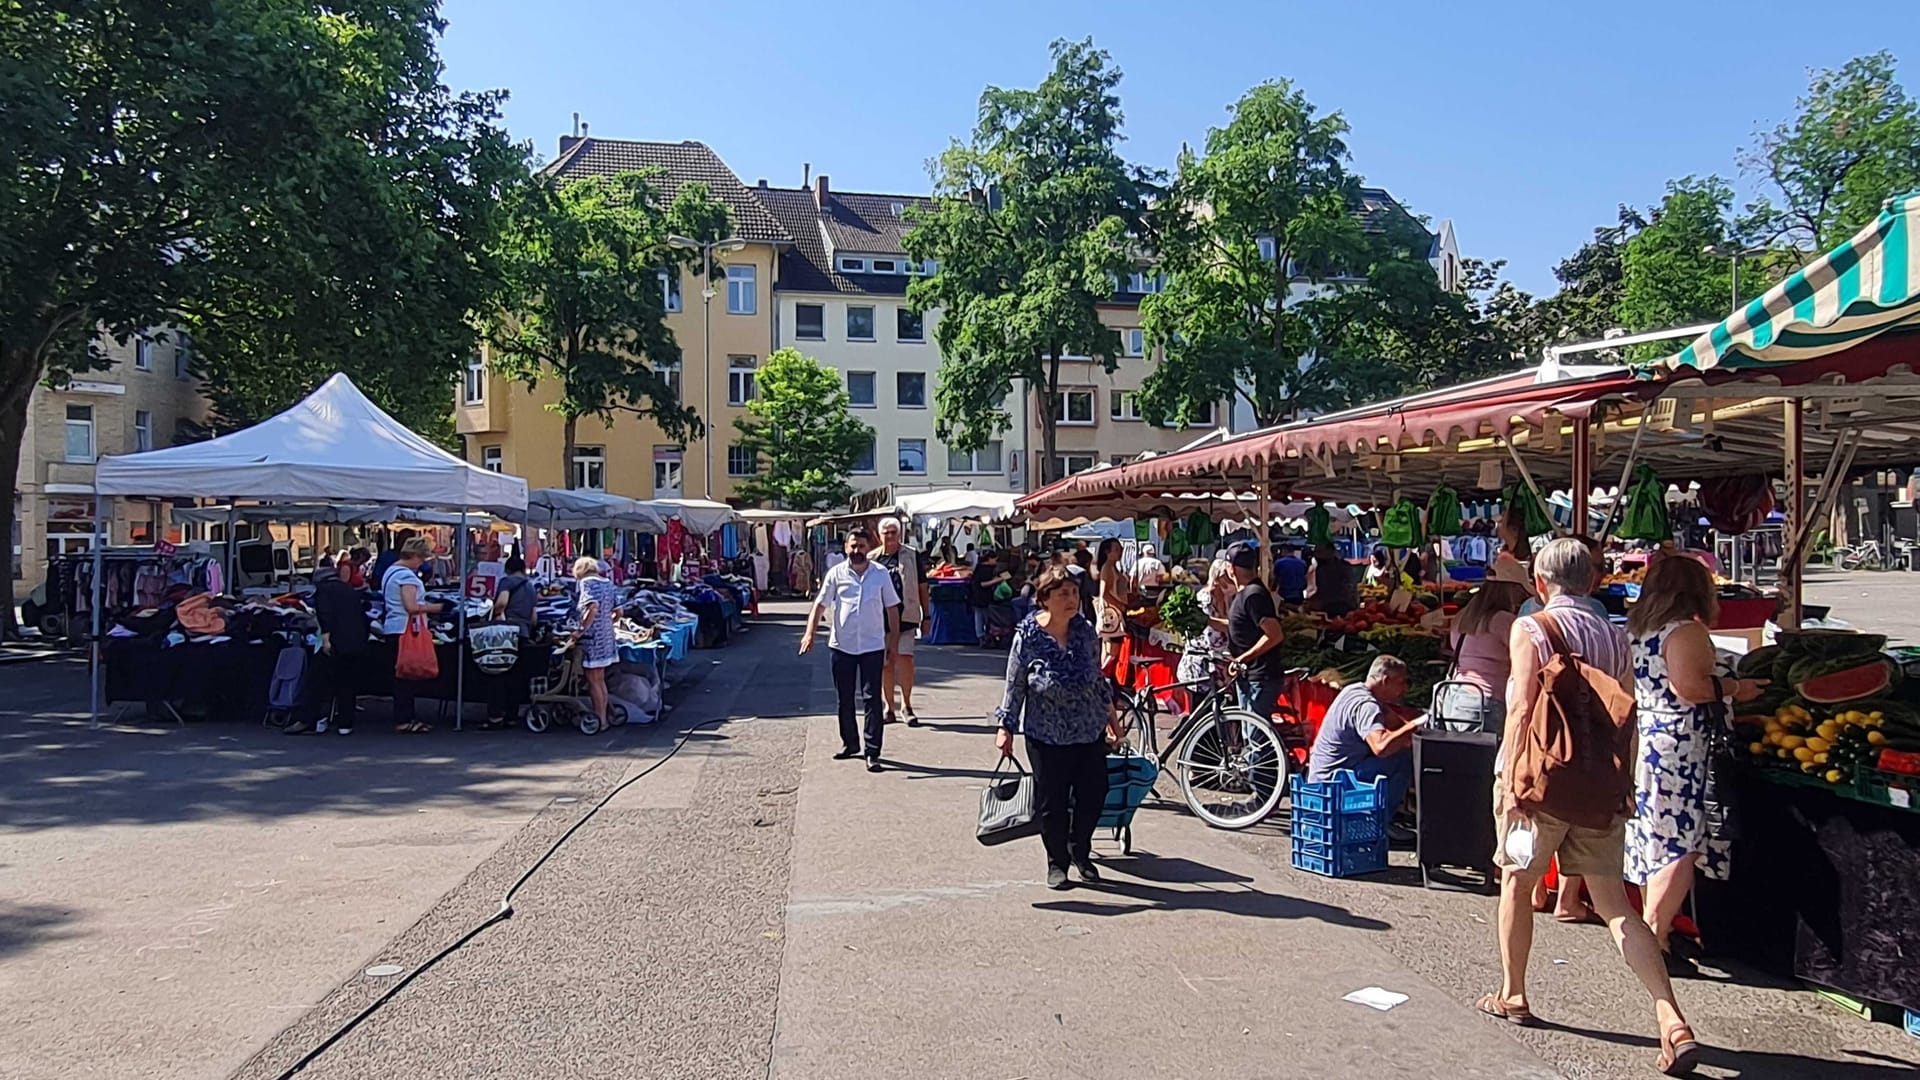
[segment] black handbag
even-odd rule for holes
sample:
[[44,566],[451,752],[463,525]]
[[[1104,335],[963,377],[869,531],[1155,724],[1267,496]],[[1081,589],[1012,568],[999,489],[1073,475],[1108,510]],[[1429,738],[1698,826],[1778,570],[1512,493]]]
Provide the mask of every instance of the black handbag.
[[[996,765],[981,795],[976,838],[982,845],[991,846],[1039,835],[1034,779],[1015,757],[1005,756]],[[1003,773],[1001,768],[1011,761],[1015,772]]]
[[1724,703],[1713,702],[1701,709],[1709,747],[1702,798],[1708,835],[1723,842],[1740,839],[1742,814],[1739,805],[1735,774],[1742,766],[1728,710]]

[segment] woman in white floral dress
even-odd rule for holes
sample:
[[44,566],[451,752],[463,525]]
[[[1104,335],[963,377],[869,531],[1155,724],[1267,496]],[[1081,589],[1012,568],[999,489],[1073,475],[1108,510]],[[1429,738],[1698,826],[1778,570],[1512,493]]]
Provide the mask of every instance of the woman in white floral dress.
[[1725,842],[1711,835],[1707,815],[1706,792],[1712,725],[1719,722],[1714,706],[1724,700],[1746,701],[1758,696],[1766,681],[1718,678],[1715,652],[1707,628],[1717,614],[1717,589],[1710,572],[1700,562],[1682,556],[1659,559],[1650,569],[1628,620],[1635,685],[1638,738],[1634,815],[1626,824],[1626,877],[1644,888],[1643,917],[1668,956],[1672,924],[1686,898],[1703,855],[1708,877],[1725,876]]

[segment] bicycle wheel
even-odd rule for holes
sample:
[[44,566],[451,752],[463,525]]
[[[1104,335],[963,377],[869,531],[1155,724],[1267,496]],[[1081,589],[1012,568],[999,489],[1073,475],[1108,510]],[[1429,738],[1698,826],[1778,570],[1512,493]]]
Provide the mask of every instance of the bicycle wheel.
[[1125,729],[1128,743],[1136,753],[1158,759],[1159,752],[1155,714],[1157,710],[1149,694],[1136,695],[1116,685],[1114,690]]
[[1284,793],[1292,764],[1281,738],[1271,722],[1248,711],[1236,707],[1215,709],[1209,716],[1199,718],[1174,751],[1173,768],[1188,806],[1203,820],[1216,828],[1241,829],[1259,822],[1271,813]]

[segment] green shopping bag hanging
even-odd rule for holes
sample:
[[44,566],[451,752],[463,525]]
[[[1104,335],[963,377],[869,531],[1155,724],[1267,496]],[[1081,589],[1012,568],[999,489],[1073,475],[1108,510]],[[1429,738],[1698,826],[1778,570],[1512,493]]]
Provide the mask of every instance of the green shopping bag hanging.
[[1462,513],[1457,491],[1442,483],[1431,494],[1426,507],[1426,531],[1429,536],[1436,537],[1459,536],[1462,532]]
[[1332,543],[1330,512],[1321,504],[1315,503],[1304,513],[1307,529],[1307,541],[1312,547]]
[[1672,531],[1665,500],[1666,485],[1662,483],[1649,465],[1641,464],[1635,467],[1633,482],[1628,490],[1620,527],[1615,531],[1619,538],[1660,542],[1671,538]]
[[1544,535],[1553,532],[1553,525],[1545,507],[1524,481],[1518,481],[1505,488],[1501,500],[1510,511],[1517,511],[1528,537]]
[[1419,508],[1408,498],[1402,495],[1382,516],[1382,543],[1391,548],[1411,548],[1419,546],[1423,543]]

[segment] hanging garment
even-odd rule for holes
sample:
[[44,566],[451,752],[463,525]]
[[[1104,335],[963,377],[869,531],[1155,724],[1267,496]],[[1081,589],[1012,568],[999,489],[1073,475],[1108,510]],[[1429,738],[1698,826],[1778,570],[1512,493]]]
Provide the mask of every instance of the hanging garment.
[[1634,469],[1634,480],[1626,494],[1621,526],[1615,534],[1622,539],[1633,539],[1660,542],[1671,538],[1672,532],[1665,500],[1666,485],[1662,483],[1649,465],[1641,464]]
[[1152,523],[1150,517],[1137,517],[1133,519],[1134,525],[1134,538],[1137,543],[1147,542],[1151,541],[1151,531]]
[[793,542],[793,532],[789,522],[783,520],[775,523],[773,530],[773,538],[776,544],[782,547],[790,547]]
[[1457,491],[1442,483],[1433,490],[1427,503],[1425,528],[1428,535],[1436,537],[1459,536],[1462,531],[1462,516]]
[[1186,523],[1187,540],[1190,546],[1197,552],[1218,544],[1218,532],[1214,523],[1205,511],[1195,510],[1190,513]]
[[1763,474],[1753,474],[1742,476],[1717,477],[1701,481],[1698,499],[1702,513],[1717,531],[1728,534],[1741,534],[1752,530],[1765,520],[1775,507],[1771,480]]

